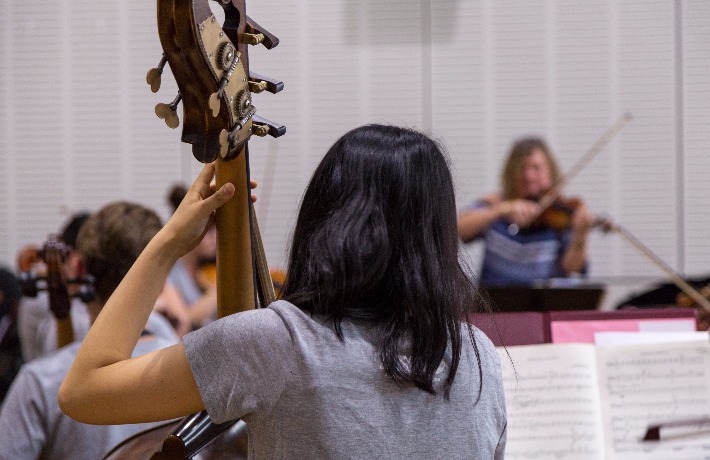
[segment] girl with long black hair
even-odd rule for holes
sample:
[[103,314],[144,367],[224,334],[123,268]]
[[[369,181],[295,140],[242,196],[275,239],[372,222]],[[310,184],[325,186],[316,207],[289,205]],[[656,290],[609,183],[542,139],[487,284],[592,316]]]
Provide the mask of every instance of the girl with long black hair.
[[211,223],[213,212],[234,195],[231,183],[214,192],[209,187],[215,167],[207,164],[168,223],[144,251],[97,319],[59,393],[61,407],[71,416],[86,423],[129,423],[172,418],[206,409],[215,423],[242,417],[249,428],[250,452],[253,458],[504,458],[506,416],[499,360],[493,345],[480,331],[463,320],[480,305],[474,286],[459,265],[454,191],[447,161],[437,143],[415,130],[369,124],[348,132],[331,147],[317,168],[304,195],[294,233],[282,299],[265,308],[228,316],[185,336],[182,344],[131,360],[130,353],[172,263],[195,245]]

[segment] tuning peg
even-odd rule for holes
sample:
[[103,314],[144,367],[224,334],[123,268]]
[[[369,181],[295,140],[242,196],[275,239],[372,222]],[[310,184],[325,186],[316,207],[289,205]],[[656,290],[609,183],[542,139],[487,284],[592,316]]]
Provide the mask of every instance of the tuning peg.
[[268,77],[264,76],[250,70],[249,75],[249,88],[251,92],[255,93],[259,93],[265,90],[273,93],[277,93],[284,89],[284,82]]
[[229,43],[225,43],[220,50],[220,61],[223,68],[226,71],[222,78],[217,92],[212,94],[209,99],[209,106],[212,111],[213,118],[219,114],[220,108],[220,100],[229,81],[234,70],[235,70],[240,58],[241,53],[239,52],[234,53],[234,47]]
[[164,52],[157,67],[149,70],[146,77],[146,82],[150,85],[152,93],[157,93],[160,87],[161,83],[161,75],[163,71],[164,67],[167,62],[167,58]]
[[230,133],[226,129],[222,129],[219,136],[218,140],[219,144],[219,156],[226,159],[229,152],[230,140]]
[[[243,106],[243,115],[232,128],[229,133],[229,142],[230,146],[236,145],[242,142],[247,139],[242,139],[238,138],[238,134],[240,130],[244,127],[249,120],[255,117],[256,108],[253,105]],[[248,92],[244,92],[248,95]]]
[[78,298],[84,303],[88,303],[96,299],[97,293],[95,286],[95,278],[91,275],[87,275],[78,277],[67,280],[67,283],[79,287],[72,296]]
[[269,135],[275,138],[278,138],[286,133],[286,127],[256,115],[252,115],[252,133],[257,136],[262,137]]
[[242,41],[247,44],[256,45],[262,43],[267,49],[271,49],[275,47],[279,44],[279,39],[254,21],[248,16],[247,17],[246,31],[243,35]]
[[263,42],[265,38],[265,37],[262,33],[256,34],[248,33],[244,33],[243,35],[243,39],[244,43],[251,45],[257,45]]
[[21,272],[18,277],[19,282],[21,290],[22,296],[36,298],[40,289],[37,285],[38,277],[34,273],[28,272]]
[[176,98],[169,104],[160,103],[155,106],[155,112],[158,117],[165,120],[167,126],[173,129],[177,128],[179,125],[179,118],[176,110],[179,103],[182,97],[178,91]]

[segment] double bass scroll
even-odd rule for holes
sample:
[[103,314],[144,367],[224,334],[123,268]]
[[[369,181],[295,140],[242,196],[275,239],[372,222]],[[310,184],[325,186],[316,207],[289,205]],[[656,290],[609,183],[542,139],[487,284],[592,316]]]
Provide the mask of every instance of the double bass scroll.
[[[216,269],[218,316],[222,317],[240,311],[257,308],[272,301],[274,289],[265,260],[251,201],[248,142],[252,135],[279,137],[287,132],[285,127],[257,115],[251,93],[269,92],[276,93],[284,88],[283,82],[250,71],[248,47],[261,44],[270,50],[279,44],[279,39],[246,15],[245,0],[221,0],[214,2],[224,10],[224,24],[220,25],[213,13],[207,0],[157,0],[158,29],[164,54],[158,67],[149,71],[146,80],[154,92],[159,88],[163,66],[169,64],[180,91],[171,104],[157,104],[155,113],[173,129],[181,125],[176,109],[181,102],[183,108],[181,140],[192,145],[192,153],[198,161],[205,163],[216,161],[216,187],[220,188],[229,181],[235,185],[235,194],[216,214],[217,238],[217,254]],[[231,450],[230,458],[246,458],[247,437],[244,421],[233,421],[220,425],[212,424],[204,411],[127,440],[106,458],[147,458],[156,459],[222,458],[210,448]]]
[[[230,181],[235,185],[235,197],[217,212],[217,265],[218,315],[222,316],[253,307],[256,303],[254,276],[252,271],[251,222],[247,142],[253,134],[279,137],[285,133],[285,127],[256,115],[251,89],[276,93],[283,89],[283,82],[250,72],[248,46],[260,44],[270,49],[278,45],[279,39],[247,16],[244,0],[221,1],[216,3],[224,9],[224,25],[220,26],[206,0],[158,0],[158,28],[165,58],[176,79],[183,108],[182,141],[192,145],[193,155],[201,162],[217,161],[216,178],[218,188]],[[147,79],[156,73],[152,69]],[[250,261],[247,267],[243,261]]]
[[[165,64],[169,64],[179,88],[179,96],[169,105],[159,103],[155,110],[161,118],[166,106],[176,114],[177,105],[181,100],[183,107],[183,124],[182,141],[192,145],[193,155],[201,162],[211,162],[219,158],[227,160],[238,157],[244,144],[253,135],[252,126],[268,126],[268,122],[254,119],[256,110],[252,103],[251,93],[265,91],[275,93],[283,90],[283,82],[249,71],[248,45],[262,44],[270,50],[279,44],[278,38],[246,16],[244,0],[220,1],[225,14],[224,26],[220,26],[207,0],[158,0],[158,28],[164,53],[158,67],[150,70],[146,79],[153,90],[159,87],[160,75]],[[285,133],[285,129],[269,129],[267,134],[277,137]]]

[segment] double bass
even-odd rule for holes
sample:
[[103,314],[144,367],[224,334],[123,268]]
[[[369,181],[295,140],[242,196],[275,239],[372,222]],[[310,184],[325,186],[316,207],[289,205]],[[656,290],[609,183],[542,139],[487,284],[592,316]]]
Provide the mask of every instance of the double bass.
[[[170,104],[156,104],[155,113],[172,129],[181,125],[176,109],[182,101],[183,111],[181,140],[192,145],[192,154],[202,163],[216,162],[216,188],[230,182],[235,185],[235,196],[216,212],[217,244],[216,276],[219,317],[269,304],[276,298],[265,257],[249,189],[249,160],[248,141],[253,135],[279,137],[287,132],[285,127],[256,115],[251,94],[264,91],[276,93],[284,88],[283,82],[249,71],[248,46],[264,45],[269,50],[278,45],[278,39],[246,15],[245,0],[220,0],[214,3],[223,8],[225,20],[221,26],[211,9],[208,0],[157,0],[158,31],[164,53],[158,66],[148,72],[146,80],[153,92],[159,91],[163,67],[168,64],[177,82],[179,92]],[[205,458],[246,458],[248,437],[244,422],[236,420],[214,425],[204,411],[173,422],[169,422],[128,439],[107,454],[106,459],[176,459]],[[229,451],[228,456],[222,457],[221,451]]]

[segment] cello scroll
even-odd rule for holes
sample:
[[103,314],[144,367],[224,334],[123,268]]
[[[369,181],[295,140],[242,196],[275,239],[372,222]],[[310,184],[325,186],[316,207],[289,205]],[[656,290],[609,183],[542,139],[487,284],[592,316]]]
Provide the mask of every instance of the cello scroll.
[[21,286],[23,295],[27,297],[36,297],[39,291],[47,291],[50,309],[57,320],[57,346],[60,348],[74,341],[74,333],[70,314],[72,297],[78,297],[84,302],[90,302],[97,296],[93,284],[93,278],[89,275],[73,278],[69,278],[65,275],[63,265],[71,249],[60,240],[59,236],[52,234],[45,243],[42,248],[33,250],[33,254],[25,253],[24,258],[44,262],[47,271],[43,274],[38,274],[29,270],[21,272]]

